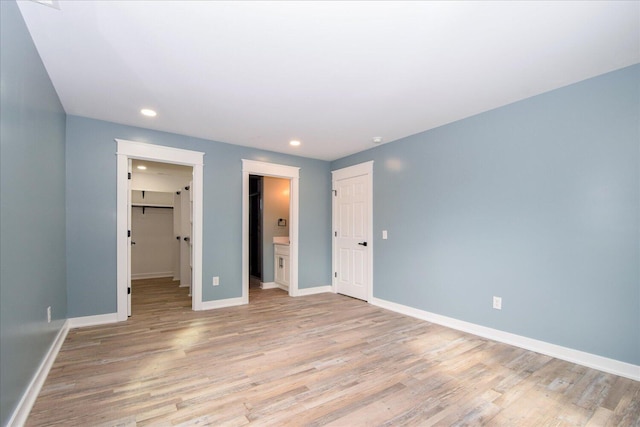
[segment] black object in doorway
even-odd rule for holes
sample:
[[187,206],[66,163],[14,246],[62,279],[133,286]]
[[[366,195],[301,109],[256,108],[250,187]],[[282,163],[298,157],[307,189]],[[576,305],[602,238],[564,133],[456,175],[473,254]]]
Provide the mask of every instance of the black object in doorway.
[[250,175],[249,184],[249,275],[255,277],[262,281],[262,220],[263,192],[263,176]]

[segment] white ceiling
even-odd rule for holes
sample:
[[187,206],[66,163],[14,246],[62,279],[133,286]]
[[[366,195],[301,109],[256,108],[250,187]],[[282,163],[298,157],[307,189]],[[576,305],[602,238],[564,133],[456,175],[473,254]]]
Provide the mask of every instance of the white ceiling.
[[[640,62],[640,1],[427,2],[295,2],[129,1],[59,1],[59,10],[26,0],[18,4],[67,114],[82,116],[325,160],[331,160],[372,147],[372,137],[381,136],[388,142],[604,73]],[[139,115],[140,108],[155,108],[159,115],[152,119]],[[289,147],[288,141],[295,138],[302,141],[300,148]]]

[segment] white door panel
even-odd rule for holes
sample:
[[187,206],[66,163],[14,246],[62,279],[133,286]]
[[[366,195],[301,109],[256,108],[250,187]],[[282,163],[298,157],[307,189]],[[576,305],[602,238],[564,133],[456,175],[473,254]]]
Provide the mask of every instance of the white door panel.
[[371,249],[369,232],[370,228],[369,219],[369,175],[361,175],[334,180],[334,207],[336,211],[334,241],[336,280],[336,292],[367,301],[369,297],[369,253]]
[[132,241],[131,236],[132,224],[132,213],[131,190],[132,164],[132,159],[128,158],[128,169],[127,192],[127,231],[128,229],[127,249],[127,316],[131,316],[131,296],[132,292],[131,279],[131,263]]
[[189,201],[188,205],[189,221],[188,227],[189,233],[190,238],[188,243],[189,263],[189,296],[193,295],[192,294],[193,276],[193,246],[194,242],[193,229],[193,193],[192,189],[193,187],[193,183],[191,180],[189,183]]
[[340,255],[338,261],[338,266],[337,270],[338,276],[338,290],[340,290],[342,286],[348,285],[351,277],[350,270],[350,266],[351,264],[350,259],[351,251],[345,248],[339,248]]
[[191,218],[190,187],[186,187],[181,190],[180,198],[181,208],[181,225],[180,258],[181,262],[180,271],[180,287],[189,287],[191,292],[191,275],[192,271],[191,248],[190,242],[192,237],[191,226]]
[[174,261],[173,274],[173,281],[180,281],[180,264],[181,220],[181,211],[180,192],[176,192],[174,195],[173,210],[173,232],[175,240],[174,241],[173,257]]
[[353,216],[354,220],[353,227],[353,237],[361,239],[366,239],[366,233],[364,229],[366,224],[366,220],[364,218],[364,208],[363,203],[354,203],[353,210]]
[[359,287],[364,287],[366,279],[366,275],[365,270],[366,262],[363,255],[363,251],[353,251],[352,253],[353,257],[352,264],[354,266],[353,277],[353,285]]

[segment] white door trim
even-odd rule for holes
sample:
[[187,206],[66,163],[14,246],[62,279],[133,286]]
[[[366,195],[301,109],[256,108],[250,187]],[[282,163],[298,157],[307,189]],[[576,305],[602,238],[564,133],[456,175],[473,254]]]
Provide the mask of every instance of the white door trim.
[[127,267],[127,229],[127,192],[127,166],[130,158],[191,166],[193,170],[193,201],[194,205],[193,214],[193,253],[194,259],[192,283],[193,284],[192,305],[192,310],[202,310],[202,240],[203,218],[203,159],[204,153],[158,145],[126,140],[115,139],[117,146],[117,219],[117,321],[127,320],[127,277],[129,273]]
[[[366,301],[371,301],[373,297],[373,248],[374,244],[373,233],[373,165],[374,161],[369,161],[334,171],[332,171],[332,190],[335,190],[335,182],[344,179],[360,176],[366,176],[368,181],[368,192],[367,196],[368,200],[368,234],[367,241],[369,245],[368,255],[368,280],[366,292],[367,296]],[[332,279],[332,292],[337,293],[337,281],[335,275],[337,267],[336,257],[337,255],[337,247],[336,232],[337,222],[336,218],[337,212],[335,193],[332,199],[332,270],[334,273]]]
[[289,296],[299,296],[298,285],[298,226],[299,204],[299,167],[295,167],[250,160],[242,159],[243,182],[242,199],[242,300],[245,305],[249,302],[249,246],[248,242],[249,236],[249,175],[267,176],[290,179],[290,219],[289,223],[290,257],[290,276]]

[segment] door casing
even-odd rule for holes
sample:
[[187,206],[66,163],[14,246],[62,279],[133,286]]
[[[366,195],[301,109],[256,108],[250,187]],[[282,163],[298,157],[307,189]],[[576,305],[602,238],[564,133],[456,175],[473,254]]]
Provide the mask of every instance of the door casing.
[[[340,180],[360,176],[366,176],[368,183],[367,205],[368,213],[368,222],[367,239],[369,250],[367,251],[368,275],[368,282],[366,288],[367,297],[366,301],[370,301],[373,297],[373,249],[374,245],[373,230],[373,161],[371,161],[332,171],[332,190],[335,191],[335,183]],[[332,277],[332,292],[337,293],[337,281],[335,275],[337,271],[337,263],[336,258],[338,255],[336,233],[338,225],[337,216],[337,206],[335,192],[332,198],[332,270],[334,273]]]
[[127,222],[128,196],[128,167],[129,159],[137,159],[191,166],[193,170],[193,257],[192,290],[192,310],[203,310],[202,291],[202,260],[203,200],[203,159],[204,153],[164,146],[133,141],[115,139],[117,146],[117,204],[116,208],[117,258],[117,321],[127,320],[127,284],[130,273],[128,266],[129,250],[128,226]]

